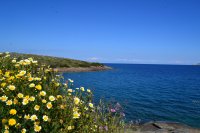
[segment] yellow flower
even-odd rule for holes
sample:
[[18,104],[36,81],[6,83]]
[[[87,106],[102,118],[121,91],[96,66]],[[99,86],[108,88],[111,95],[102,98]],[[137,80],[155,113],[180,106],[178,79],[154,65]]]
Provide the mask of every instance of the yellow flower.
[[12,100],[8,100],[6,103],[6,105],[10,105],[8,106],[12,105],[13,101],[12,103]]
[[5,125],[5,129],[8,130],[9,128],[9,126],[7,125]]
[[47,102],[44,98],[42,101],[42,103],[46,103]]
[[6,85],[6,83],[4,81],[2,84],[1,82],[1,87],[5,87]]
[[35,101],[35,97],[33,96],[32,96],[28,99],[31,101]]
[[28,65],[30,64],[30,60],[26,59],[24,60],[27,66]]
[[1,100],[4,102],[6,102],[8,98],[8,97],[4,95],[4,96],[1,97]]
[[18,76],[24,76],[26,73],[27,72],[23,70],[19,72],[21,73],[18,74]]
[[81,87],[80,90],[85,91],[84,87]]
[[78,119],[80,116],[80,112],[79,114],[76,110],[73,114],[73,118],[76,119]]
[[21,65],[24,63],[23,59],[22,61],[21,59],[18,63]]
[[14,59],[13,58],[12,63],[16,63],[16,60]]
[[39,118],[35,115],[33,115],[29,118],[33,121],[34,121]]
[[71,93],[74,91],[72,89],[68,89],[68,92]]
[[28,73],[27,76],[30,77],[31,77],[31,73]]
[[60,108],[63,109],[66,107],[64,105],[60,105]]
[[24,127],[21,131],[21,133],[26,133],[26,129]]
[[29,61],[33,61],[33,58],[28,58]]
[[42,79],[38,77],[37,77],[35,78],[34,79],[34,80],[39,81]]
[[8,71],[6,72],[5,73],[5,77],[9,77],[10,76],[10,72]]
[[50,109],[52,108],[52,103],[50,102],[47,103],[47,108]]
[[32,61],[33,64],[37,64],[37,61]]
[[62,124],[63,124],[63,120],[61,119],[58,121]]
[[18,112],[14,109],[11,109],[9,113],[12,115],[14,115]]
[[28,86],[31,88],[35,87],[35,85],[36,84],[32,83]]
[[67,126],[69,127],[66,129],[71,130],[75,127],[73,126]]
[[38,90],[41,90],[42,88],[42,86],[40,85],[38,85],[34,87]]
[[34,131],[37,132],[41,132],[39,131],[43,128],[41,126],[35,125],[34,126]]
[[48,121],[48,116],[44,115],[43,117],[43,121]]
[[10,55],[8,53],[5,57],[8,58],[6,57],[10,57]]
[[63,98],[62,95],[57,95],[57,99],[61,98],[62,99]]
[[55,101],[55,97],[51,95],[50,97],[49,95],[49,100],[51,101]]
[[89,103],[89,107],[93,108],[93,104],[91,103]]
[[77,112],[79,110],[78,107],[74,107],[73,110],[73,112]]
[[40,94],[40,96],[45,96],[46,94],[46,92],[45,91],[41,91]]
[[34,109],[37,111],[41,108],[40,107],[39,105],[35,105]]
[[18,95],[18,98],[23,98],[24,95],[22,93],[18,93],[17,97]]
[[8,88],[9,89],[13,91],[13,89],[14,91],[16,87],[13,85],[9,85]]
[[28,99],[29,99],[29,95],[26,95],[25,98]]
[[5,133],[9,133],[9,130],[6,129],[4,132]]
[[74,81],[70,79],[69,80],[68,78],[69,82],[73,83]]
[[8,122],[10,126],[14,126],[16,124],[16,120],[12,118],[11,119],[10,118]]
[[25,115],[24,118],[28,120],[29,118],[30,120],[30,115],[28,114],[29,115]]
[[9,81],[14,79],[16,77],[12,76],[7,79]]
[[88,110],[88,107],[84,107],[85,110]]
[[48,73],[50,70],[49,69],[45,69],[45,73]]
[[30,77],[29,76],[28,81],[30,81],[30,82],[34,80],[34,78]]
[[27,98],[24,98],[22,103],[23,105],[27,105],[29,102]]
[[15,67],[19,67],[20,65],[19,64],[15,64]]
[[15,98],[13,103],[16,104],[18,103],[18,100]]
[[57,88],[60,84],[59,83],[55,83],[55,85]]
[[68,88],[68,86],[65,82],[63,85],[67,88]]
[[2,119],[2,124],[5,124],[7,121],[7,119]]
[[79,98],[76,97],[74,98],[74,102],[77,106],[79,104],[80,100]]
[[87,92],[90,93],[92,91],[89,89],[87,89]]
[[33,123],[35,124],[33,125],[39,125],[41,123],[38,121]]
[[15,126],[16,128],[20,128],[21,126],[20,122],[19,124],[18,122]]

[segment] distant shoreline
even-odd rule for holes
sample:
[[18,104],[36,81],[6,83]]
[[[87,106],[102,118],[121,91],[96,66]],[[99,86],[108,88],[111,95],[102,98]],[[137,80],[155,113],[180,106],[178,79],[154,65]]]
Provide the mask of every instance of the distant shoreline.
[[110,70],[113,68],[106,66],[92,66],[90,67],[72,67],[68,68],[66,67],[58,68],[54,68],[55,71],[62,72],[85,72],[100,71]]

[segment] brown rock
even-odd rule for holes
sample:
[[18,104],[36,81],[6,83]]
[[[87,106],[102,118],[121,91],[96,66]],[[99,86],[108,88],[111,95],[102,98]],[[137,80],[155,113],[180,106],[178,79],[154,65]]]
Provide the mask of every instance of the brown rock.
[[159,122],[149,122],[139,126],[137,128],[135,131],[128,130],[128,132],[126,133],[200,133],[200,129],[194,128],[191,127],[184,124],[172,122],[161,122],[157,121]]

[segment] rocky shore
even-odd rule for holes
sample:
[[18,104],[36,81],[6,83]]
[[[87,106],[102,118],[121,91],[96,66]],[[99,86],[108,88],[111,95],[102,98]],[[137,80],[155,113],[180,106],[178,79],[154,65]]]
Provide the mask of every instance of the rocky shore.
[[191,127],[184,124],[173,122],[162,122],[159,121],[155,122],[150,122],[140,125],[132,125],[130,129],[129,127],[126,131],[123,132],[128,133],[200,133],[200,129],[194,128]]
[[109,70],[113,68],[106,66],[92,66],[90,67],[74,67],[66,68],[68,67],[58,68],[54,68],[55,71],[62,72],[85,72],[96,71],[100,71]]

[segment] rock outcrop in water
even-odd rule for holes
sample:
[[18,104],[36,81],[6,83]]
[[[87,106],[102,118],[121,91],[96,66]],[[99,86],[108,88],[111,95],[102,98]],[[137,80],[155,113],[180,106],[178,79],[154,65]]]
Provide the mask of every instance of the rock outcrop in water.
[[191,127],[180,123],[170,122],[161,122],[157,121],[159,122],[150,122],[140,125],[135,125],[135,126],[133,125],[132,129],[128,129],[128,130],[124,132],[127,133],[200,133],[200,129],[194,128]]

